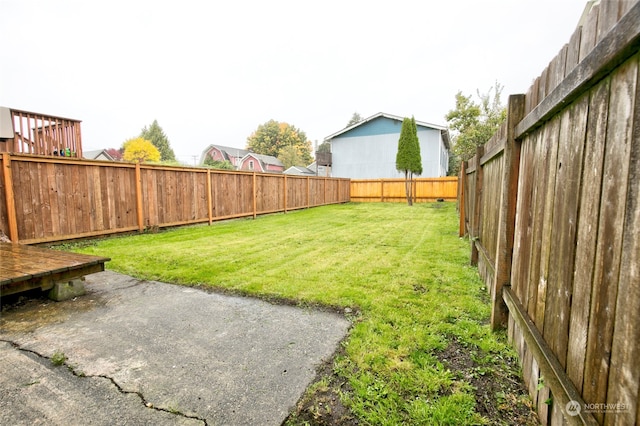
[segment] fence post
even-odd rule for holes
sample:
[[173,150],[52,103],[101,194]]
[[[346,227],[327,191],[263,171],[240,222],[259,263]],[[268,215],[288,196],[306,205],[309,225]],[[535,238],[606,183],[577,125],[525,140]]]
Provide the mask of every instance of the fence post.
[[384,179],[381,178],[380,180],[381,186],[381,202],[384,202]]
[[3,173],[5,188],[5,194],[9,229],[8,230],[10,240],[15,243],[19,243],[16,211],[15,200],[13,190],[13,184],[11,166],[11,158],[9,153],[2,153],[2,161]]
[[327,179],[326,176],[323,180],[324,185],[323,186],[323,205],[326,204],[326,191],[327,183]]
[[143,208],[142,198],[141,177],[141,169],[140,164],[138,161],[135,166],[136,203],[138,228],[141,233],[144,229]]
[[459,197],[458,201],[459,207],[459,237],[463,237],[466,233],[465,224],[465,205],[466,201],[465,186],[464,186],[466,178],[466,162],[462,160],[461,164],[458,181]]
[[283,185],[284,189],[283,190],[284,208],[284,213],[288,212],[287,211],[287,175],[283,175]]
[[253,203],[253,218],[256,219],[257,215],[257,195],[256,176],[256,172],[252,172],[252,183]]
[[499,212],[498,232],[495,259],[495,270],[491,306],[491,328],[495,330],[506,326],[508,314],[508,308],[504,302],[502,292],[503,286],[510,284],[515,225],[521,143],[515,139],[515,127],[524,117],[525,95],[511,95],[508,100],[507,115],[507,135],[503,154],[504,162]]
[[482,215],[481,211],[482,207],[483,179],[483,168],[481,165],[481,159],[484,154],[484,146],[480,146],[476,148],[475,177],[476,182],[475,187],[475,200],[473,208],[473,226],[470,233],[471,241],[471,265],[477,266],[479,253],[477,245],[477,241],[479,238],[482,227],[481,225]]
[[209,225],[211,225],[213,221],[213,208],[212,195],[211,174],[211,170],[207,168],[207,182],[206,186],[207,196],[207,201],[208,213]]

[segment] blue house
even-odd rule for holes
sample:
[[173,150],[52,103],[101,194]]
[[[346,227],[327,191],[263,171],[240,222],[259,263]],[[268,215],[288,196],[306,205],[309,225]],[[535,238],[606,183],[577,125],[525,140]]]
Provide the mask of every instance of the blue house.
[[[358,123],[341,130],[324,139],[331,143],[332,161],[332,176],[357,179],[386,178],[399,178],[404,177],[403,173],[397,171],[395,164],[399,138],[402,125],[403,117],[396,116],[384,113],[378,113]],[[450,142],[448,128],[416,120],[417,132],[420,146],[423,169],[422,177],[439,177],[446,176],[448,169]]]

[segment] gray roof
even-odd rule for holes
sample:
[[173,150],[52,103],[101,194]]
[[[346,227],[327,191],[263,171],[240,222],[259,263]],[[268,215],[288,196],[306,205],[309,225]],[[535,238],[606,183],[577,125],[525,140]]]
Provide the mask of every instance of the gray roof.
[[102,150],[97,150],[83,151],[83,158],[88,159],[96,159],[101,155],[105,156],[108,160],[113,161],[114,161],[113,157],[104,149],[100,149]]
[[[328,136],[323,140],[328,141],[355,128],[371,121],[380,117],[382,117],[401,122],[403,121],[404,117],[394,115],[381,112],[378,113]],[[442,136],[446,147],[449,149],[450,148],[449,137],[449,132],[447,127],[445,126],[429,123],[416,120],[416,125],[419,126],[440,130]]]
[[309,175],[316,176],[316,172],[306,167],[302,166],[292,166],[283,172],[284,174],[293,175]]
[[212,148],[216,148],[222,152],[228,161],[230,156],[237,158],[242,158],[247,154],[251,152],[251,151],[243,149],[232,147],[223,146],[214,144],[211,144],[202,152],[200,164],[204,163],[205,157],[207,152],[209,152]]
[[280,166],[284,167],[284,164],[274,156],[265,155],[261,154],[257,154],[253,152],[248,151],[246,155],[244,156],[250,155],[259,160],[264,164],[267,164]]

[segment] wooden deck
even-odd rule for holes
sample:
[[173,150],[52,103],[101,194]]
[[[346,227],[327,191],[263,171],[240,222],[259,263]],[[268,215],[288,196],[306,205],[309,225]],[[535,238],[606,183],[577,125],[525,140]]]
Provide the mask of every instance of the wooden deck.
[[56,282],[64,282],[73,280],[89,274],[104,271],[104,265],[110,258],[65,252],[14,243],[0,243],[0,297],[36,288],[47,290],[53,287]]

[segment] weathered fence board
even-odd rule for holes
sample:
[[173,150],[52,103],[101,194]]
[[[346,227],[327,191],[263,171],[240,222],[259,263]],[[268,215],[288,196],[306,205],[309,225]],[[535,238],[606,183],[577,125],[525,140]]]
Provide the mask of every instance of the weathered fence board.
[[[602,403],[606,401],[607,384],[612,341],[618,282],[624,224],[632,130],[633,122],[634,96],[636,92],[638,72],[638,55],[635,59],[625,64],[612,75],[611,85],[610,112],[608,118],[604,163],[602,196],[595,262],[593,295],[590,316],[585,367],[585,376],[588,380],[583,389],[585,400],[591,403]],[[601,412],[594,414],[601,423],[604,416]]]
[[605,137],[609,100],[609,79],[605,79],[598,87],[591,91],[585,148],[584,167],[580,197],[579,216],[577,222],[578,231],[577,235],[574,280],[572,295],[572,306],[569,335],[567,369],[569,376],[578,389],[582,392],[585,353],[587,342],[587,333],[589,317],[589,309],[591,302],[592,278],[595,255],[595,245],[597,240],[598,214],[600,207],[600,188],[604,155]]
[[[487,271],[498,270],[500,250],[495,243],[495,217],[504,216],[505,205],[493,210],[496,185],[502,186],[501,200],[505,197],[505,186],[498,176],[496,159],[501,157],[495,141],[502,130],[487,144],[484,156],[478,155],[462,166],[460,204],[464,206],[460,233],[468,232],[472,241],[471,259],[480,252],[479,271],[493,296],[501,294],[508,307],[508,318],[496,324],[493,320],[503,307],[498,303],[492,305],[492,326],[507,325],[509,340],[519,354],[525,381],[543,424],[637,424],[640,420],[640,370],[637,359],[640,348],[640,181],[640,2],[611,0],[599,3],[524,96],[525,116],[515,126],[515,139],[520,145],[520,157],[514,160],[504,159],[502,179],[506,179],[507,166],[519,169],[515,218],[505,224],[513,227],[513,252],[509,285],[501,292],[497,271],[493,282]],[[580,412],[566,412],[569,401],[579,402]],[[479,201],[483,209],[472,210]]]
[[553,286],[548,288],[546,310],[545,314],[546,320],[543,331],[546,340],[564,368],[566,363],[573,271],[566,266],[574,263],[578,198],[582,165],[582,155],[584,144],[588,98],[587,94],[565,111],[561,117],[558,156],[557,160],[554,196],[554,209],[551,228],[553,232],[550,243],[549,276],[548,281],[553,282]]
[[623,238],[621,250],[620,273],[618,284],[618,292],[613,329],[615,330],[611,347],[610,371],[606,403],[611,404],[623,404],[630,409],[621,415],[605,415],[605,424],[616,424],[616,422],[631,424],[640,420],[640,368],[638,368],[638,354],[640,354],[640,310],[637,305],[640,298],[640,229],[640,185],[636,184],[640,181],[640,84],[636,83],[635,104],[632,114],[635,126],[630,145],[627,202],[624,220]]
[[0,179],[0,230],[6,231],[14,242],[36,243],[102,235],[119,232],[141,231],[148,228],[200,223],[229,218],[248,216],[349,201],[349,180],[311,177],[292,178],[282,175],[211,170],[192,168],[140,165],[124,163],[68,159],[2,153],[3,172]]

